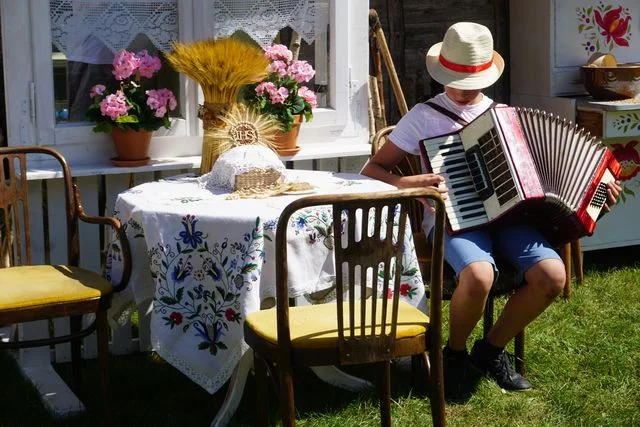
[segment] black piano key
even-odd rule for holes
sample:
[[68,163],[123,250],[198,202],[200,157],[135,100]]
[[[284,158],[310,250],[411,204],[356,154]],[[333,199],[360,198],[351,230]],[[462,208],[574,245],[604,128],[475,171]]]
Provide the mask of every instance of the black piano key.
[[469,219],[480,217],[486,215],[485,211],[480,211],[476,212],[465,214],[460,217],[460,219],[464,220]]
[[449,148],[456,148],[461,146],[462,144],[461,140],[456,142],[451,142],[442,144],[438,146],[438,149],[441,150]]

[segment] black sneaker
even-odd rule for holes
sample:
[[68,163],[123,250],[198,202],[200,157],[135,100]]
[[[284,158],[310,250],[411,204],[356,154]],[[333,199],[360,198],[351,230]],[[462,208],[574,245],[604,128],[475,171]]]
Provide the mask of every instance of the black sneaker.
[[533,387],[528,380],[514,370],[508,356],[504,349],[499,349],[491,346],[483,340],[479,340],[475,342],[471,352],[470,361],[473,366],[481,372],[496,381],[501,388],[511,391],[522,391],[531,389]]
[[458,402],[462,403],[467,401],[471,396],[475,389],[477,376],[474,375],[469,356],[466,350],[458,351],[451,350],[448,345],[443,348],[443,366],[445,399],[448,401]]

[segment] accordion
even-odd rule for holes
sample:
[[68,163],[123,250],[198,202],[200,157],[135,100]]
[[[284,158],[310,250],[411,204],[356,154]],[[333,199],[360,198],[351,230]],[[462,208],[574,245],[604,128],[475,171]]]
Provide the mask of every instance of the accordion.
[[445,204],[447,212],[447,229],[452,234],[487,225],[498,221],[524,222],[536,227],[552,244],[561,244],[593,233],[596,221],[607,199],[607,184],[618,179],[621,167],[608,149],[586,131],[568,121],[543,111],[505,106],[489,109],[457,132],[420,141],[420,148],[427,170],[442,176],[449,191]]

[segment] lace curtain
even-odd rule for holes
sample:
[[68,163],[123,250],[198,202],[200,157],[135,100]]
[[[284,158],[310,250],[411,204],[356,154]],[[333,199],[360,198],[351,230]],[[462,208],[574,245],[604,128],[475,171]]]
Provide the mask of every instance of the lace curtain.
[[[170,41],[178,38],[178,0],[49,0],[52,40],[56,48],[65,54],[68,60],[93,64],[109,64],[118,50],[128,47],[142,33],[160,50],[170,50]],[[213,12],[211,18],[211,33],[215,38],[230,35],[239,30],[244,31],[262,46],[268,46],[280,29],[288,26],[300,34],[307,43],[313,43],[317,33],[326,32],[328,20],[328,0],[202,0],[211,2]]]
[[269,46],[280,30],[288,26],[299,34],[307,43],[311,44],[317,35],[327,31],[329,0],[210,0],[213,5],[213,29],[216,37],[227,36],[238,30],[242,30],[263,47]]

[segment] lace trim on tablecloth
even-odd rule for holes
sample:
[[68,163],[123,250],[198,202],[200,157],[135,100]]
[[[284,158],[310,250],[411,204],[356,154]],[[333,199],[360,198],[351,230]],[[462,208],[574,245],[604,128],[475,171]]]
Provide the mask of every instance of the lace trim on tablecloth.
[[170,351],[166,351],[157,340],[154,340],[153,345],[156,352],[166,361],[204,389],[211,394],[216,393],[231,377],[242,356],[248,349],[248,345],[242,340],[240,345],[234,349],[229,351],[229,355],[225,360],[225,364],[217,369],[213,377],[206,375],[194,368],[186,361],[181,357]]

